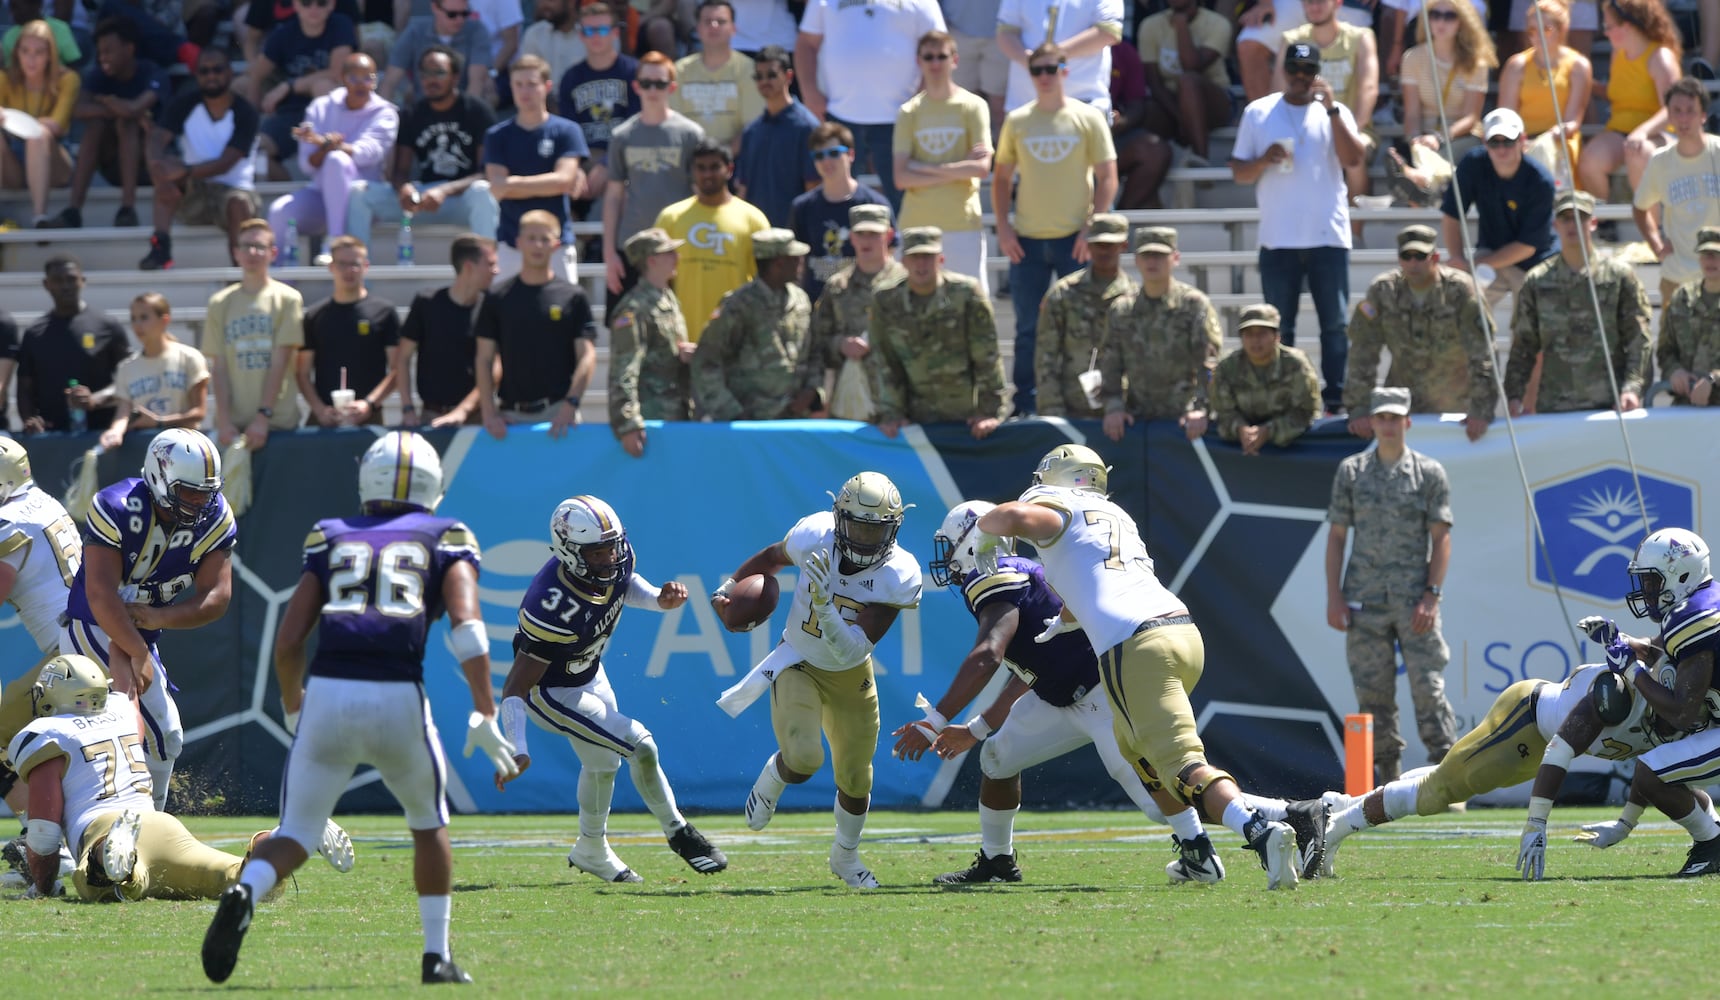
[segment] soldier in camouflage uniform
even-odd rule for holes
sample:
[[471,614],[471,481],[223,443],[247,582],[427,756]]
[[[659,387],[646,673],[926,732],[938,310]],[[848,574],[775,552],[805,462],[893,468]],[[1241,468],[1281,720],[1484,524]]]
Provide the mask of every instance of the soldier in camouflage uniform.
[[1720,376],[1720,229],[1702,228],[1697,233],[1697,251],[1702,277],[1677,288],[1664,310],[1657,351],[1657,362],[1677,403],[1709,406],[1720,403],[1720,395],[1713,392],[1714,383]]
[[1392,361],[1386,382],[1410,389],[1417,413],[1466,412],[1466,432],[1471,441],[1480,440],[1494,415],[1497,400],[1492,349],[1481,324],[1480,309],[1473,281],[1467,274],[1441,265],[1436,248],[1437,232],[1429,225],[1410,225],[1397,234],[1400,268],[1377,276],[1356,308],[1349,326],[1350,347],[1344,397],[1351,433],[1364,438],[1372,436],[1368,402],[1376,380],[1382,346],[1390,349]]
[[[1406,665],[1420,737],[1433,764],[1444,758],[1456,737],[1455,715],[1444,693],[1443,675],[1450,653],[1441,633],[1438,610],[1450,558],[1451,494],[1445,470],[1437,461],[1407,448],[1404,435],[1410,425],[1411,393],[1403,387],[1373,389],[1371,411],[1377,448],[1346,457],[1336,473],[1327,519],[1330,524],[1326,553],[1328,624],[1346,634],[1346,651],[1360,710],[1374,715],[1374,760],[1380,784],[1399,778],[1404,744],[1399,732],[1396,698],[1397,650]],[[1339,579],[1347,537],[1353,529],[1355,537],[1347,568]]]
[[838,372],[849,360],[860,364],[871,350],[867,337],[872,300],[876,290],[899,282],[906,277],[906,270],[889,255],[889,245],[892,228],[888,206],[861,204],[849,209],[849,240],[855,251],[854,259],[829,278],[813,308],[810,336],[815,349],[825,350],[824,366]]
[[632,235],[622,249],[640,279],[606,314],[611,337],[608,398],[611,429],[629,455],[641,458],[646,442],[645,420],[685,421],[692,418],[691,374],[688,366],[694,352],[676,296],[669,286],[679,266],[676,251],[684,242],[670,237],[664,229],[651,228]]
[[765,420],[807,416],[822,408],[823,351],[810,340],[811,305],[797,278],[810,246],[794,239],[791,230],[771,228],[751,235],[758,277],[725,296],[700,338],[693,361],[694,398],[701,417],[714,421]]
[[[1177,249],[1178,233],[1170,227],[1147,227],[1136,235],[1135,260],[1142,282],[1107,316],[1110,327],[1100,359],[1105,434],[1113,441],[1122,440],[1126,427],[1138,420],[1178,420],[1191,441],[1206,432],[1208,383],[1222,347],[1222,331],[1216,310],[1202,291],[1174,279],[1172,274],[1180,258]],[[1046,380],[1040,378],[1042,402]]]
[[902,232],[906,280],[875,292],[870,325],[871,352],[868,357],[880,430],[894,438],[902,424],[966,420],[975,439],[987,437],[1008,412],[1009,404],[992,306],[973,278],[943,271],[942,232],[936,227],[914,227]]
[[1212,417],[1223,440],[1240,442],[1244,454],[1256,456],[1267,442],[1283,448],[1303,433],[1321,413],[1322,405],[1318,378],[1308,358],[1298,350],[1279,343],[1279,313],[1275,307],[1262,304],[1244,308],[1239,324],[1242,348],[1219,360],[1212,377]]
[[1034,359],[1039,415],[1099,420],[1105,411],[1096,386],[1092,402],[1079,382],[1082,373],[1098,370],[1098,360],[1110,328],[1109,316],[1127,303],[1137,286],[1120,268],[1120,259],[1129,234],[1128,220],[1120,214],[1104,213],[1093,216],[1086,235],[1090,254],[1088,267],[1056,281],[1041,303]]
[[[1593,196],[1580,190],[1566,190],[1555,203],[1554,228],[1561,241],[1560,253],[1531,269],[1519,293],[1513,323],[1513,339],[1503,382],[1511,415],[1523,413],[1523,398],[1538,354],[1543,358],[1536,409],[1540,413],[1611,409],[1614,404],[1607,366],[1618,382],[1620,410],[1637,410],[1647,375],[1650,309],[1645,289],[1631,267],[1616,257],[1597,258],[1590,235],[1595,227]],[[1600,349],[1595,328],[1595,311],[1590,291],[1590,277],[1599,300],[1607,350]],[[1582,271],[1585,244],[1592,274]]]

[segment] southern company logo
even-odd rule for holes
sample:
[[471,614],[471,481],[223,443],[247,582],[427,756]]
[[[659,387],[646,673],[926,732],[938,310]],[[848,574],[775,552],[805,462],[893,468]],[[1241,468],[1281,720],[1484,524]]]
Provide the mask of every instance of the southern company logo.
[[1588,471],[1536,487],[1532,499],[1546,537],[1546,553],[1530,538],[1534,564],[1533,582],[1550,585],[1556,581],[1563,588],[1609,603],[1619,603],[1630,586],[1626,568],[1643,536],[1662,527],[1695,528],[1696,491],[1692,485],[1639,470],[1644,502],[1640,506],[1629,467],[1615,466]]

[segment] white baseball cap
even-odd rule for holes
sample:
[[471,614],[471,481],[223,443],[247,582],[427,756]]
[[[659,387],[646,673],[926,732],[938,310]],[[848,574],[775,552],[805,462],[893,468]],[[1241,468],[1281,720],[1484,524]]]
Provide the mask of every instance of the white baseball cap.
[[1507,108],[1498,108],[1486,115],[1483,121],[1484,139],[1499,137],[1514,139],[1521,137],[1525,131],[1524,123],[1518,113]]

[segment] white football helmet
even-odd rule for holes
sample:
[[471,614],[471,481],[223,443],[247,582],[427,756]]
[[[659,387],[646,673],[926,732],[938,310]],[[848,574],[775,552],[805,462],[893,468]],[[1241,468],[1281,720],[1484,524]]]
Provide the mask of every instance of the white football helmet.
[[30,691],[34,717],[40,718],[58,715],[96,715],[105,711],[110,692],[110,678],[103,666],[90,658],[75,654],[56,656],[44,665]]
[[1640,544],[1627,569],[1635,589],[1625,597],[1633,615],[1659,622],[1673,609],[1711,579],[1709,550],[1704,540],[1694,532],[1681,528],[1663,528],[1647,536]]
[[856,568],[864,569],[880,563],[889,556],[906,511],[914,505],[904,505],[899,491],[888,477],[880,473],[868,471],[857,474],[844,483],[839,494],[833,494],[834,503],[836,547],[840,556]]
[[[951,509],[934,535],[934,553],[929,565],[930,574],[935,584],[947,587],[961,587],[968,573],[978,568],[977,545],[982,534],[976,523],[985,514],[995,508],[995,504],[984,501],[967,501]],[[997,547],[998,555],[1014,554],[1014,538],[1002,538]]]
[[1106,494],[1109,468],[1095,451],[1082,445],[1065,444],[1053,449],[1042,458],[1033,477],[1035,485],[1049,485]]
[[366,450],[359,463],[359,492],[362,506],[366,513],[375,513],[374,507],[410,507],[433,512],[443,496],[443,478],[439,455],[431,444],[418,434],[407,431],[394,431],[381,436]]
[[[552,551],[574,579],[602,586],[620,583],[625,561],[631,552],[625,530],[617,514],[605,501],[589,495],[580,495],[564,500],[556,509],[551,518]],[[605,562],[595,559],[600,549],[609,549],[609,557]]]
[[202,432],[187,428],[174,428],[160,432],[150,443],[146,453],[142,474],[157,507],[171,512],[175,526],[193,525],[214,500],[222,485],[220,458],[215,446]]
[[16,439],[9,437],[0,437],[0,502],[22,492],[32,485],[33,480],[29,457],[25,449]]

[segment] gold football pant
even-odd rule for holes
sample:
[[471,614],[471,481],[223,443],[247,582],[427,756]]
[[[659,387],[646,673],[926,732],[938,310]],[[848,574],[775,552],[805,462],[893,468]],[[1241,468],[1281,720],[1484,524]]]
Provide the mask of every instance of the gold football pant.
[[1536,705],[1540,689],[1550,682],[1532,678],[1509,685],[1498,697],[1481,724],[1460,738],[1417,790],[1417,815],[1428,816],[1444,812],[1450,804],[1529,780],[1536,775],[1547,745],[1536,722]]
[[117,886],[102,879],[103,884],[91,885],[89,870],[95,850],[122,814],[115,810],[96,819],[86,828],[73,881],[78,897],[87,902],[114,901],[117,890],[126,900],[157,899],[213,899],[238,879],[245,858],[222,852],[200,842],[173,815],[152,812],[143,815],[136,846],[136,860],[131,879]]
[[1198,627],[1192,624],[1164,625],[1136,633],[1100,656],[1100,674],[1113,711],[1113,732],[1125,756],[1144,758],[1167,786],[1189,765],[1207,763],[1189,697],[1204,670],[1204,644]]
[[824,763],[821,735],[829,741],[835,784],[840,792],[855,799],[868,797],[873,783],[872,757],[876,749],[881,724],[871,658],[860,665],[843,671],[827,671],[801,663],[781,672],[772,686],[772,725],[785,765],[796,773],[815,774]]

